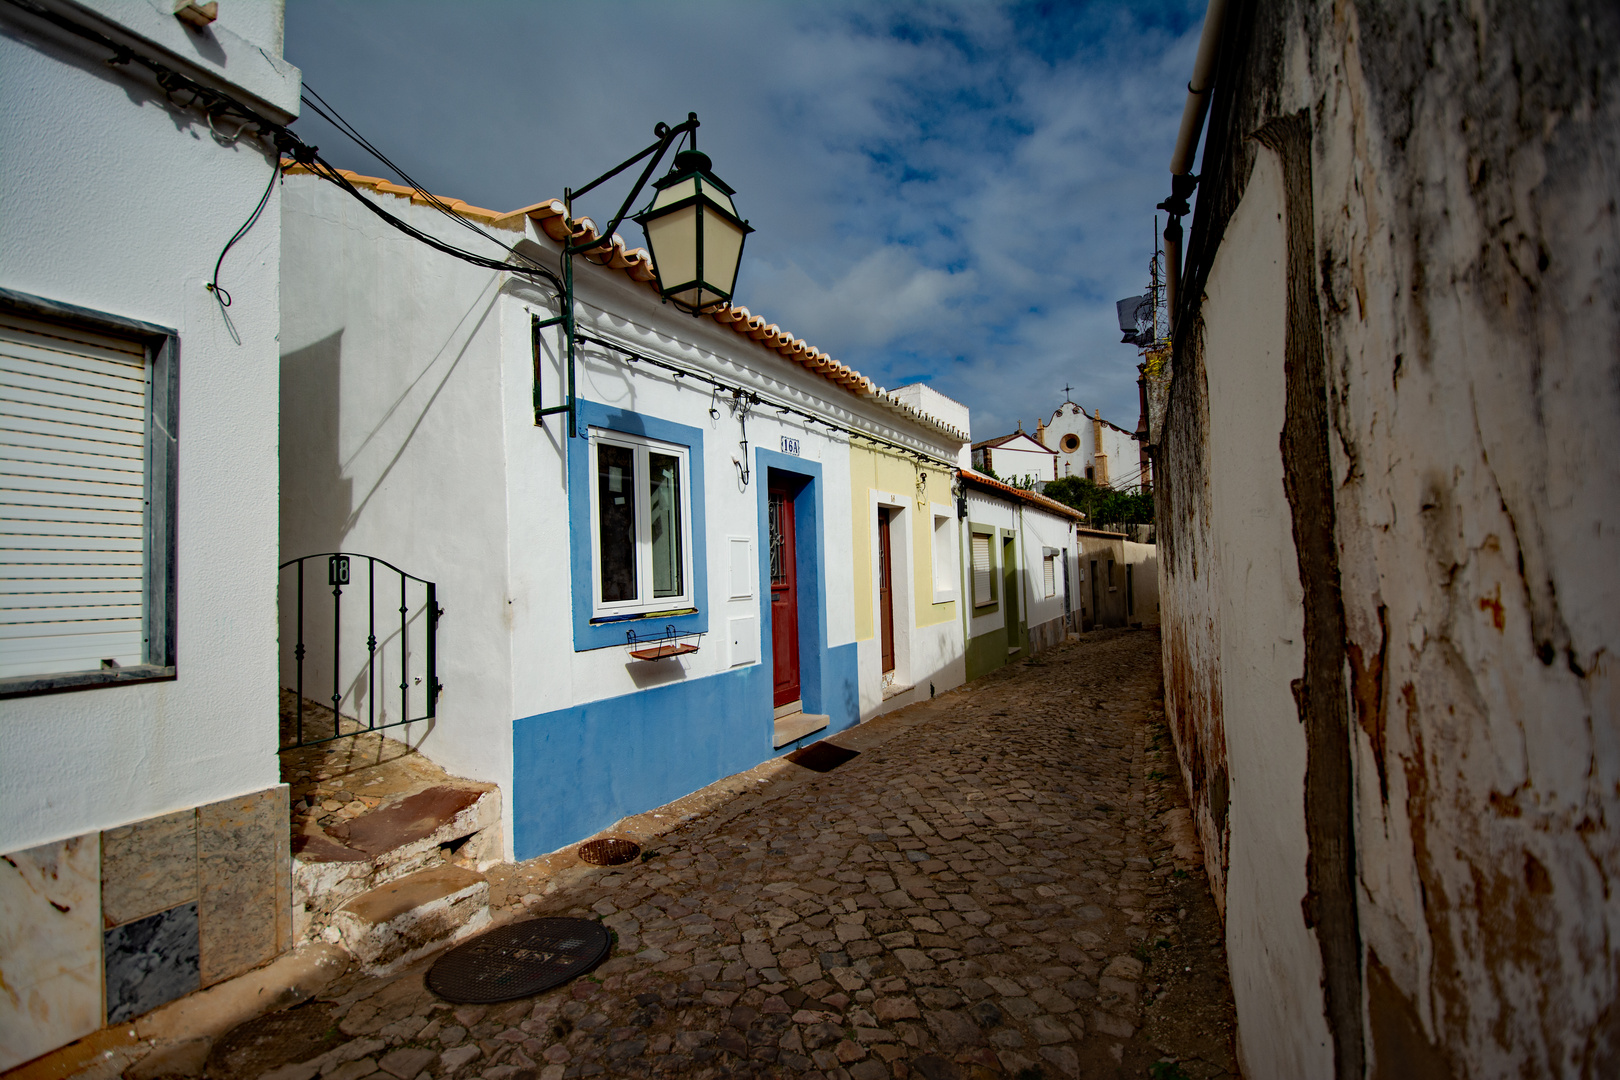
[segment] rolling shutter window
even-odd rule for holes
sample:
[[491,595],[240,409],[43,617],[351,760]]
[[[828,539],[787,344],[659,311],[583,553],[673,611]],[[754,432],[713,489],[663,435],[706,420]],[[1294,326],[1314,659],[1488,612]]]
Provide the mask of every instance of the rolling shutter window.
[[136,342],[0,314],[0,678],[47,675],[138,665],[145,660],[145,545],[147,518],[146,464],[149,370],[144,346]]
[[974,533],[971,537],[971,550],[973,577],[974,601],[975,605],[984,605],[993,602],[991,551],[991,538],[988,534]]
[[1043,559],[1044,587],[1044,597],[1053,597],[1056,593],[1056,557],[1051,554],[1046,554]]

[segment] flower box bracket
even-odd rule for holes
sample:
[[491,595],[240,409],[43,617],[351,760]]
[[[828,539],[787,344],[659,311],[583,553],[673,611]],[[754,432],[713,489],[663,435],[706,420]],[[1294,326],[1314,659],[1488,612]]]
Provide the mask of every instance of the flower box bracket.
[[[638,661],[658,661],[699,651],[702,633],[681,635],[672,624],[667,624],[662,634],[654,636],[631,627],[626,630],[626,642],[630,657]],[[683,637],[693,639],[683,641]]]

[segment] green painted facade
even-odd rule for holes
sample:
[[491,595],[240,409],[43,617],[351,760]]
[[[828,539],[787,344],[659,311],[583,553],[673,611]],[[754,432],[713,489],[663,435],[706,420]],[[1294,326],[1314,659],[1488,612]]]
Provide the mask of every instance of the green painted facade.
[[[970,523],[968,532],[991,532],[1001,570],[993,578],[996,597],[994,603],[972,609],[972,568],[969,560],[965,560],[963,589],[964,605],[972,614],[982,614],[999,608],[1007,612],[1003,626],[977,636],[968,635],[966,639],[965,674],[969,682],[1028,655],[1027,627],[1020,606],[1017,530]],[[971,627],[971,613],[965,626]]]

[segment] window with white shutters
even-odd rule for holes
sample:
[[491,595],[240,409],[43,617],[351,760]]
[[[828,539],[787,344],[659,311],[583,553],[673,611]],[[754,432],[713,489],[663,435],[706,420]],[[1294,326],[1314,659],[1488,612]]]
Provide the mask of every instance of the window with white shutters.
[[1043,555],[1043,578],[1044,590],[1043,597],[1050,598],[1056,595],[1056,588],[1057,574],[1056,569],[1057,557],[1054,552],[1048,551]]
[[[0,305],[0,694],[163,674],[172,648],[167,584],[172,553],[167,536],[173,418],[165,409],[153,414],[155,361],[172,366],[172,344],[146,335],[109,334],[107,327],[39,319]],[[172,406],[172,387],[156,387],[161,405]]]
[[990,534],[974,533],[971,536],[971,553],[973,577],[974,602],[975,606],[984,606],[994,602],[992,550]]

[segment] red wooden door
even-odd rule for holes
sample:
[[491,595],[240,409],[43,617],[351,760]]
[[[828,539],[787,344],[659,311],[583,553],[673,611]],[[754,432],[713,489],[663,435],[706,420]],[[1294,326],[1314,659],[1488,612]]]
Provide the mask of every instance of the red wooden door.
[[882,671],[886,673],[895,670],[895,649],[890,536],[890,509],[880,508],[878,512],[879,566],[879,592],[882,659]]
[[779,707],[801,700],[794,519],[792,497],[786,489],[772,486],[768,492],[769,506],[772,650],[774,671],[774,705]]

